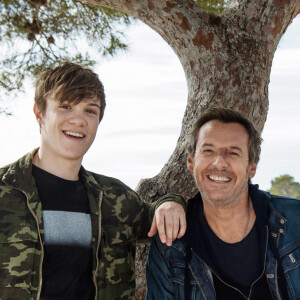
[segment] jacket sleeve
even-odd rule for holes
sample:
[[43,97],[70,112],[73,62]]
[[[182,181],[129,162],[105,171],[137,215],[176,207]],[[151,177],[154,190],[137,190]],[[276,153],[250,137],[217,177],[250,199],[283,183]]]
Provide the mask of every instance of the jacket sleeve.
[[155,240],[160,238],[156,236],[152,238],[152,239],[148,257],[146,269],[147,285],[147,289],[146,300],[155,300],[159,299],[168,300],[175,300],[174,288],[173,284],[171,280],[171,274],[169,266],[167,262],[167,258],[163,254],[160,248],[159,241]]

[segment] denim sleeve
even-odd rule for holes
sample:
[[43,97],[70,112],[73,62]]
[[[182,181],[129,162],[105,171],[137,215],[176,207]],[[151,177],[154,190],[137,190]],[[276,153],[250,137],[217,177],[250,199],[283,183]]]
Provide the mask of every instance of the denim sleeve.
[[147,289],[146,300],[155,300],[159,299],[164,300],[168,300],[175,299],[174,291],[174,287],[171,278],[171,274],[166,257],[162,253],[160,245],[159,238],[156,236],[152,238],[152,239],[148,257],[146,269],[147,283]]

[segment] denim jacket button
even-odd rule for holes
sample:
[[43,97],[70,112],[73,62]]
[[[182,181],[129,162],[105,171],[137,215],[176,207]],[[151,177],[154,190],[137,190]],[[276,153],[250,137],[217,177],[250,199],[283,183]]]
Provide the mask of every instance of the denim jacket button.
[[282,229],[279,230],[280,233],[284,233],[284,230]]
[[284,218],[283,220],[282,218],[280,221],[281,224],[284,224],[285,222]]
[[274,274],[267,274],[267,276],[266,274],[267,278],[271,279],[274,278]]

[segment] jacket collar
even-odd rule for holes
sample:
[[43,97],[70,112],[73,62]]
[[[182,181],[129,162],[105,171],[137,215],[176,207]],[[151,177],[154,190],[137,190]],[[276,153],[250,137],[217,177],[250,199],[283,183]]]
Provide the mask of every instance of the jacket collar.
[[30,190],[32,186],[36,186],[34,180],[32,176],[32,161],[33,157],[39,149],[37,148],[22,157],[17,161],[9,165],[8,164],[7,170],[4,174],[2,178],[3,181],[7,186],[24,191],[24,192],[28,193],[32,192]]
[[86,188],[89,201],[90,209],[91,213],[95,213],[98,214],[101,204],[102,203],[99,203],[101,196],[103,192],[103,187],[100,182],[96,181],[96,180],[92,173],[88,171],[82,166],[81,166],[79,174],[82,179],[84,184]]
[[[42,226],[42,208],[37,189],[34,179],[32,175],[32,163],[34,155],[36,154],[39,148],[34,149],[34,150],[20,158],[19,160],[11,164],[6,167],[6,172],[3,174],[2,179],[3,183],[9,187],[20,191],[25,194],[28,200],[28,203],[33,212],[37,217],[41,228]],[[100,202],[101,197],[100,194],[101,187],[92,174],[93,173],[86,171],[81,165],[80,171],[80,175],[82,179],[87,190],[91,213],[98,215],[101,203]]]
[[[249,191],[250,195],[257,218],[258,222],[264,225],[268,224],[271,228],[271,230],[276,232],[283,233],[286,231],[286,220],[279,211],[275,209],[271,202],[272,196],[267,192],[260,190],[259,189],[258,185],[249,184]],[[193,234],[194,229],[196,225],[196,220],[199,216],[199,212],[203,211],[203,204],[201,196],[199,191],[194,197],[188,200],[187,207],[187,231],[185,235],[186,239],[190,238]]]
[[[203,234],[200,232],[199,217],[203,216],[203,201],[199,192],[194,197],[188,200],[187,209],[187,230],[185,236],[181,239],[184,243],[186,245],[197,253],[200,258],[205,262],[213,269],[213,262],[211,261],[209,253],[207,253],[205,245],[205,241],[203,239]],[[277,211],[276,217],[269,215],[270,199],[271,198],[270,194],[265,192],[258,189],[258,185],[249,184],[249,191],[250,195],[256,215],[256,221],[258,225],[263,231],[261,234],[261,243],[262,247],[261,251],[265,251],[266,237],[265,231],[268,221],[274,220],[274,224],[278,226],[282,225],[278,219],[280,219],[280,215]]]
[[32,175],[32,161],[33,157],[38,150],[38,148],[22,157],[17,161],[11,164],[7,167],[7,171],[3,174],[2,181],[9,187],[18,190],[25,194],[28,207],[35,216],[42,235],[43,235],[42,209],[41,203],[39,197],[37,188],[34,179]]
[[[34,155],[36,154],[39,148],[37,148],[32,151],[28,153],[15,162],[7,166],[7,169],[2,178],[3,182],[8,186],[22,191],[27,194],[31,194],[32,187],[36,185],[32,174],[32,163]],[[87,171],[81,165],[80,171],[80,175],[83,180],[84,184],[91,194],[97,194],[97,190],[99,193],[99,183],[95,179],[91,172]]]
[[268,192],[263,191],[258,189],[258,185],[254,185],[250,184],[249,189],[253,204],[255,212],[261,219],[265,219],[267,224],[269,227],[271,233],[281,234],[285,234],[286,230],[286,225],[287,221],[285,217],[272,205],[272,200],[273,196]]

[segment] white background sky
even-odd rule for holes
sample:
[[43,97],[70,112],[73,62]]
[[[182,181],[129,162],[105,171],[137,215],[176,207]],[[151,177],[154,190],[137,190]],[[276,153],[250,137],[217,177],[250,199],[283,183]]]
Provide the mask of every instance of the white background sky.
[[[187,100],[187,91],[184,73],[178,59],[171,49],[158,34],[144,24],[139,23],[130,28],[128,32],[130,51],[119,55],[114,59],[103,61],[99,56],[99,64],[95,69],[104,84],[107,98],[107,106],[104,118],[99,127],[98,134],[94,143],[84,159],[83,165],[88,169],[99,173],[118,178],[133,188],[135,188],[140,179],[152,177],[158,173],[171,155],[175,147],[181,127],[181,123]],[[262,154],[257,173],[252,182],[258,183],[262,189],[269,189],[271,180],[279,175],[288,174],[294,177],[296,181],[300,182],[300,140],[299,134],[300,122],[299,118],[300,114],[300,17],[298,16],[290,26],[281,41],[274,57],[269,89],[270,108],[267,121],[263,133]],[[12,102],[10,106],[13,116],[8,118],[0,114],[0,166],[10,163],[39,145],[39,130],[32,111],[33,101],[33,89],[29,88],[24,95]]]

